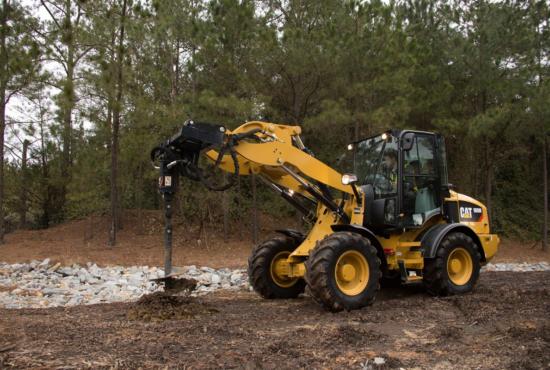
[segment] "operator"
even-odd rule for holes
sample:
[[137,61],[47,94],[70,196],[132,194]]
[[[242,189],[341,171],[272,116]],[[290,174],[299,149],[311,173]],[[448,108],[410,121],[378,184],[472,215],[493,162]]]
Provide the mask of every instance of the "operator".
[[391,148],[385,150],[384,155],[384,167],[386,171],[386,176],[391,186],[391,193],[397,193],[398,168],[398,164],[397,151]]
[[420,173],[420,165],[418,160],[413,160],[407,161],[406,159],[404,166],[403,198],[403,212],[406,216],[410,216],[415,212],[415,208],[416,198],[418,194],[417,177]]

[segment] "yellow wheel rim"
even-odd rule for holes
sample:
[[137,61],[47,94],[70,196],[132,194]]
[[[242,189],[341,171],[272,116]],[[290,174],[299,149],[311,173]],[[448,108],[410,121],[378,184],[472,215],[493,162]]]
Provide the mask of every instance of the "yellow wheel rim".
[[275,284],[283,288],[288,288],[294,285],[300,278],[291,278],[286,275],[287,269],[283,266],[283,262],[287,260],[287,259],[291,252],[283,251],[276,254],[272,260],[270,266],[270,274],[272,279]]
[[337,286],[342,293],[351,296],[359,295],[364,291],[367,286],[369,279],[369,268],[368,263],[364,255],[359,252],[354,250],[350,250],[343,253],[336,262],[335,271],[335,279]]
[[465,285],[470,279],[473,273],[473,263],[472,258],[470,254],[465,248],[460,247],[451,251],[448,257],[447,263],[447,267],[448,275],[451,281],[456,285]]

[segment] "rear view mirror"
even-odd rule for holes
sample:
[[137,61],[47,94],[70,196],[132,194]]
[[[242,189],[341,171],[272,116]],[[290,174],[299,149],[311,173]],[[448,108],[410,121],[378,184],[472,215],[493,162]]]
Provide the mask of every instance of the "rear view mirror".
[[403,135],[401,142],[401,146],[404,151],[408,151],[412,149],[414,143],[414,139],[415,135],[413,132],[408,132]]

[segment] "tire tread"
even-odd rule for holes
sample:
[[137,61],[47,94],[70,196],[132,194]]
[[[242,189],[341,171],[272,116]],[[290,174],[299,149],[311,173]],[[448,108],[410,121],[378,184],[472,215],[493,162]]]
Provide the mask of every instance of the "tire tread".
[[302,278],[292,286],[288,288],[278,287],[270,278],[270,265],[273,254],[282,251],[288,251],[292,252],[297,246],[295,240],[287,236],[277,236],[258,245],[254,248],[248,259],[248,272],[249,282],[253,289],[264,298],[268,299],[289,298],[295,298],[304,291],[305,283]]
[[472,290],[477,282],[479,275],[479,271],[481,256],[477,246],[471,237],[463,233],[455,232],[446,236],[437,250],[435,258],[425,261],[425,266],[423,279],[425,288],[431,295],[440,296],[444,296],[462,293],[462,291],[457,290],[455,286],[450,282],[446,268],[446,259],[450,252],[454,247],[462,245],[471,252],[473,251],[472,260],[474,265],[473,280],[467,284],[471,285],[466,290]]
[[[373,304],[376,294],[380,288],[380,259],[378,258],[376,249],[371,245],[369,240],[355,233],[349,232],[338,232],[329,235],[322,240],[318,241],[314,249],[310,252],[310,256],[306,262],[306,270],[305,279],[307,283],[310,294],[327,309],[333,312],[356,309]],[[363,246],[367,254],[367,258],[375,261],[377,271],[371,271],[371,273],[377,280],[374,290],[370,296],[364,301],[359,304],[341,299],[338,295],[331,287],[328,280],[333,271],[328,271],[330,264],[338,258],[339,249],[350,245]]]

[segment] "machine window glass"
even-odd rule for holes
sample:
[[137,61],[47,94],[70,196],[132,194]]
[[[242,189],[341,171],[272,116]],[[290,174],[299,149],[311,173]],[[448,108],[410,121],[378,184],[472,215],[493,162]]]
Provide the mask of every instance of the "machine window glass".
[[359,182],[363,185],[370,183],[372,184],[373,175],[376,171],[377,166],[380,160],[381,154],[384,149],[385,141],[379,136],[359,142],[356,146],[355,152],[354,169],[354,173],[358,176]]
[[391,197],[397,195],[398,167],[398,151],[397,140],[394,136],[381,135],[364,140],[356,144],[355,150],[354,171],[357,175],[361,185],[372,184],[374,189],[376,199]]
[[374,187],[375,193],[380,198],[386,198],[394,196],[397,194],[398,183],[399,159],[397,143],[396,139],[392,137],[386,144],[383,153],[380,164],[373,183]]
[[434,159],[434,144],[433,137],[429,136],[417,136],[417,147],[419,163],[419,174],[431,176],[435,176]]
[[448,185],[448,176],[447,167],[446,152],[445,141],[443,137],[442,136],[438,136],[437,138],[438,142],[438,146],[437,147],[438,151],[439,173],[440,173],[441,185]]
[[437,212],[440,206],[439,193],[439,183],[438,174],[435,164],[435,147],[434,136],[418,134],[415,136],[412,148],[408,151],[404,151],[403,176],[403,212],[405,216],[405,223],[413,225],[421,225],[432,213]]

